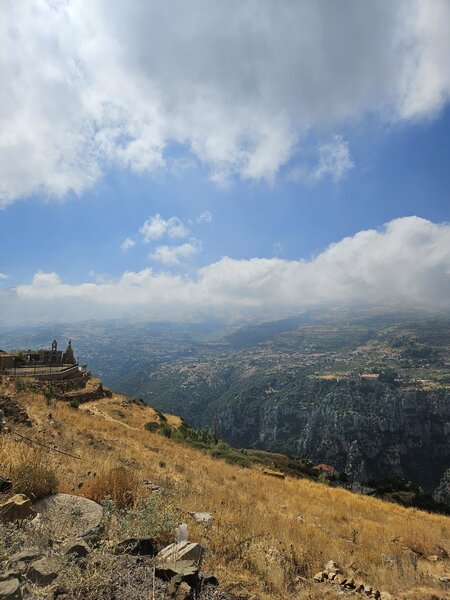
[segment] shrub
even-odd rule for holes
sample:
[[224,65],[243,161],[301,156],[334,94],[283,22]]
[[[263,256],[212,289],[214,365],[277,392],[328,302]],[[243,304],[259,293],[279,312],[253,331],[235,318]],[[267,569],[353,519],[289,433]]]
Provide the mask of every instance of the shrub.
[[140,482],[131,470],[120,467],[98,472],[96,477],[88,481],[85,485],[83,489],[85,496],[97,502],[100,502],[109,497],[113,500],[119,509],[133,506],[137,499],[140,493]]
[[160,430],[162,435],[163,435],[168,438],[170,438],[172,437],[173,431],[170,425],[166,423],[164,423],[161,428]]
[[160,426],[158,423],[154,422],[149,422],[145,424],[144,427],[147,431],[154,432],[158,431],[160,427]]
[[44,397],[47,405],[49,405],[51,401],[54,397],[54,393],[52,388],[50,387],[48,387],[44,389]]
[[45,459],[43,455],[39,453],[39,457],[36,461],[37,455],[34,455],[35,461],[33,462],[26,461],[11,467],[9,471],[9,475],[13,481],[14,493],[23,493],[35,501],[56,492],[58,488],[59,482],[53,466],[45,463]]
[[230,447],[227,443],[223,441],[219,441],[216,446],[211,449],[210,453],[213,458],[223,459],[230,464],[237,465],[243,467],[249,467],[254,461],[251,456],[248,455],[245,450],[238,450]]
[[118,514],[117,523],[117,533],[120,538],[125,537],[136,536],[155,537],[166,542],[171,541],[173,530],[176,524],[175,516],[167,505],[167,501],[157,495],[152,495],[140,499],[133,508],[123,511]]
[[330,482],[328,477],[327,474],[322,472],[323,473],[320,473],[317,479],[318,482],[324,485],[330,485]]
[[15,387],[17,392],[24,392],[29,390],[30,388],[30,382],[29,382],[23,377],[17,377],[15,380]]

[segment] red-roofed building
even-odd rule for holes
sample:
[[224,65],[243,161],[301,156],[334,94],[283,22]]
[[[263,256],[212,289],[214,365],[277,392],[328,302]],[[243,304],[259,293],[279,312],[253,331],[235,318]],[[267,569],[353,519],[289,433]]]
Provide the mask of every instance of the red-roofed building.
[[339,472],[332,466],[325,464],[318,464],[312,468],[320,473],[324,473],[329,476],[335,476],[335,477],[339,476]]

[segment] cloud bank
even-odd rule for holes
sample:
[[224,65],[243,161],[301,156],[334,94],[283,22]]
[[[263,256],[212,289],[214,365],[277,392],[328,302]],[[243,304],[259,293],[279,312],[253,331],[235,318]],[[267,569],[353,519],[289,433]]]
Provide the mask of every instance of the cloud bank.
[[3,2],[0,28],[2,51],[0,58],[1,95],[0,112],[0,206],[34,194],[59,198],[70,192],[81,193],[95,183],[107,167],[118,166],[139,172],[169,169],[168,147],[177,143],[209,169],[211,179],[222,185],[231,177],[271,180],[288,163],[309,133],[329,131],[329,141],[318,142],[319,163],[311,178],[341,178],[353,164],[345,140],[333,137],[341,126],[375,112],[383,122],[431,118],[447,103],[450,91],[449,42],[450,3],[445,0],[380,0],[371,3],[349,0],[337,3],[321,3],[311,0],[272,2],[249,0],[174,2],[135,0],[90,0],[88,11],[83,0],[36,0],[32,2]]
[[139,272],[125,272],[119,279],[94,283],[68,284],[56,273],[36,272],[31,283],[12,289],[0,289],[1,319],[4,323],[35,320],[70,320],[91,318],[136,317],[151,319],[192,319],[210,315],[235,316],[290,313],[323,304],[369,303],[398,305],[404,307],[450,310],[450,224],[436,224],[415,216],[392,220],[379,230],[362,231],[331,245],[311,260],[283,260],[279,258],[255,258],[248,260],[237,260],[227,257],[201,268],[191,277],[145,269]]

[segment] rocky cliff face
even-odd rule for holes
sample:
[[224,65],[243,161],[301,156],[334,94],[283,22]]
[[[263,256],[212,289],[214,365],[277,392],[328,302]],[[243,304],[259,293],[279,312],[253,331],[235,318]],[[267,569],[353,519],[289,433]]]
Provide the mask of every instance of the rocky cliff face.
[[441,503],[450,507],[450,468],[448,468],[444,474],[433,494],[434,501]]
[[221,436],[232,444],[240,446],[253,446],[305,456],[319,462],[325,462],[345,471],[355,480],[400,476],[409,479],[430,490],[436,486],[450,463],[450,395],[442,391],[436,392],[378,389],[369,390],[363,386],[334,383],[324,387],[323,383],[313,383],[294,393],[265,395],[248,392],[238,395],[217,412]]

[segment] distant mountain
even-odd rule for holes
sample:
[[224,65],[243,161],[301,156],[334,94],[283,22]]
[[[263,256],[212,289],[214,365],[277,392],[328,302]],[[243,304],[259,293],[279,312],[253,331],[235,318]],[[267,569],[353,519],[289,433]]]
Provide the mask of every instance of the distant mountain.
[[194,426],[211,428],[232,445],[278,451],[332,465],[356,480],[390,477],[405,477],[429,490],[436,487],[450,463],[450,317],[436,315],[392,312],[370,308],[363,310],[329,309],[264,323],[257,322],[231,326],[219,321],[196,324],[152,323],[133,321],[88,322],[50,327],[4,329],[0,334],[0,348],[35,347],[45,345],[54,337],[62,342],[72,337],[75,352],[106,384],[125,394],[143,399],[160,410],[180,415]]
[[107,320],[27,327],[23,326],[0,329],[0,347],[28,349],[48,346],[55,337],[62,345],[72,338],[75,355],[79,357],[80,364],[86,363],[91,370],[103,378],[109,386],[133,372],[145,371],[162,361],[171,361],[183,356],[190,356],[199,344],[229,331],[222,322],[212,320],[201,323],[146,322],[127,320]]
[[179,414],[194,425],[211,427],[231,444],[283,452],[332,464],[358,481],[391,476],[405,477],[430,490],[436,486],[450,463],[450,319],[439,316],[386,313],[369,311],[352,314],[333,311],[322,315],[314,314],[286,320],[246,326],[216,341],[197,344],[190,355],[184,354],[131,373],[114,383],[120,391],[142,398],[159,409]]

